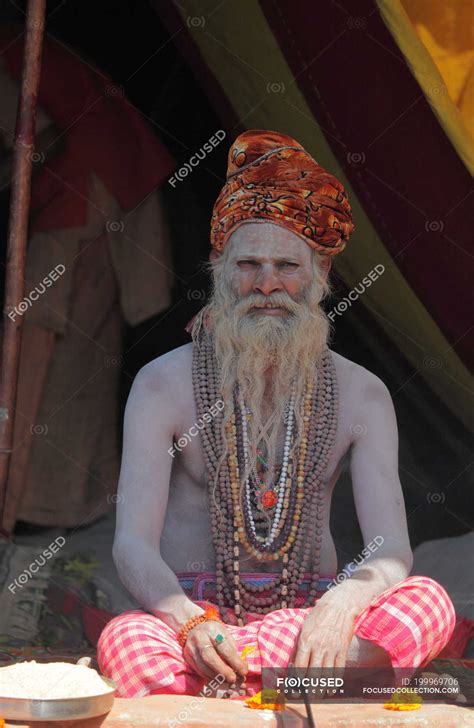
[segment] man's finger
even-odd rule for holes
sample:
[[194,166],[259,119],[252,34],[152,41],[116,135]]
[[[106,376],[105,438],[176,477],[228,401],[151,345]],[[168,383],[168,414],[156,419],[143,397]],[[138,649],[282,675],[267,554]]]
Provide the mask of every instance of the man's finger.
[[294,666],[294,660],[297,652],[298,640],[297,638],[294,645],[290,655],[288,664],[287,673],[289,676]]
[[[331,668],[332,668],[332,658],[331,654],[318,648],[318,651],[312,653],[312,658],[311,667],[318,668],[318,675],[327,679],[328,678],[333,676]],[[322,700],[326,698],[328,689],[325,685],[318,688],[319,691],[319,696]],[[324,667],[324,673],[321,672]]]
[[238,654],[236,645],[227,639],[216,647],[216,651],[223,661],[225,661],[229,666],[233,668],[235,672],[243,677],[248,673],[248,667]]
[[301,669],[307,669],[310,662],[311,648],[304,645],[299,645],[293,662],[293,667]]
[[202,677],[207,679],[211,679],[215,676],[213,672],[204,663],[200,657],[198,652],[195,648],[187,650],[184,656],[187,663],[191,668],[195,672]]
[[207,666],[204,662],[200,655],[196,654],[194,660],[195,658],[196,670],[200,676],[207,678],[205,680],[210,680],[215,679],[216,675],[215,671]]
[[213,645],[209,646],[210,647],[202,646],[205,648],[197,648],[200,653],[200,657],[205,664],[214,671],[214,675],[221,674],[225,677],[226,681],[232,684],[236,682],[237,676],[233,669],[221,658]]
[[329,676],[334,665],[335,655],[334,651],[325,651],[320,657],[320,667],[325,669]]
[[[336,656],[333,650],[326,653],[322,660],[322,666],[324,669],[324,677],[332,680],[335,676],[334,671],[335,660]],[[327,697],[329,688],[326,687],[324,694],[325,699]]]
[[321,668],[326,666],[325,661],[327,653],[323,645],[317,643],[312,645],[310,665],[311,668]]

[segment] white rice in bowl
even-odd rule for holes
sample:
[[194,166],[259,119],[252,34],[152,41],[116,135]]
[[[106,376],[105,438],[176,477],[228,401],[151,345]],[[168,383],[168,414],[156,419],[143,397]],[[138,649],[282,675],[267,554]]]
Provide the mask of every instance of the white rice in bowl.
[[88,697],[100,695],[111,691],[110,687],[100,676],[97,671],[86,666],[62,662],[40,663],[29,661],[14,664],[0,669],[0,698],[43,699],[58,699]]

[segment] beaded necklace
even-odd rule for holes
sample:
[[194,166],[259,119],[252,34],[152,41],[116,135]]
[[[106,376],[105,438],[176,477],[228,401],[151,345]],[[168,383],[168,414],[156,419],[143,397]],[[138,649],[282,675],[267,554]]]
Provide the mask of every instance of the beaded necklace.
[[[284,461],[285,483],[279,477],[280,489],[269,535],[262,538],[252,527],[251,500],[246,481],[242,495],[239,466],[246,467],[244,437],[246,417],[242,417],[244,404],[237,390],[231,414],[224,408],[201,432],[209,488],[211,527],[216,559],[216,588],[218,605],[233,607],[239,625],[244,625],[246,611],[264,614],[276,609],[294,606],[297,591],[311,563],[312,580],[303,606],[313,605],[317,595],[324,510],[324,497],[322,482],[334,444],[337,425],[338,400],[337,381],[331,353],[326,349],[315,367],[314,380],[306,384],[303,396],[303,412],[291,415],[301,420],[301,432],[294,463],[288,449],[287,467]],[[221,396],[218,370],[212,334],[203,330],[193,348],[193,384],[198,417],[202,416]],[[242,549],[259,561],[281,560],[282,568],[268,585],[263,586],[244,582],[240,577],[240,557]],[[290,396],[289,414],[292,409]]]
[[[286,432],[283,453],[283,460],[278,481],[269,488],[252,467],[252,473],[247,474],[245,482],[245,507],[246,519],[254,540],[260,543],[271,544],[278,534],[278,523],[282,514],[283,505],[286,491],[291,487],[291,481],[288,476],[289,472],[291,446],[294,439],[294,409],[295,387],[293,387],[285,420]],[[252,479],[253,475],[253,492],[257,500],[257,509],[269,511],[274,508],[271,528],[267,538],[257,534],[255,520],[252,510]],[[245,407],[240,389],[238,387],[238,397],[240,413],[240,424],[242,429],[243,443],[243,459],[245,471],[249,471],[249,447],[247,427],[247,421],[251,416],[250,411]]]

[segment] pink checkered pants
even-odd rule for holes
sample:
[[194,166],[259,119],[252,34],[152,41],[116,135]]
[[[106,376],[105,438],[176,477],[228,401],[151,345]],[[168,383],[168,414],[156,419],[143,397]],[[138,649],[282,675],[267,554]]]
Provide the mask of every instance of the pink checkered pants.
[[[412,576],[381,593],[357,617],[354,626],[354,634],[383,648],[390,657],[393,667],[417,668],[422,667],[435,658],[449,641],[455,625],[455,611],[449,596],[439,584],[430,578]],[[191,670],[185,661],[173,630],[157,617],[139,610],[132,610],[117,616],[108,623],[102,633],[98,645],[98,663],[103,674],[117,682],[119,697],[142,697],[147,695],[164,693],[197,695],[206,681]],[[231,625],[225,626],[236,641],[239,654],[247,646],[257,646],[245,658],[250,668],[246,681],[248,694],[253,694],[261,689],[261,667],[287,667],[292,651],[309,608],[277,609],[266,615],[255,614],[247,615],[247,624],[243,627]]]

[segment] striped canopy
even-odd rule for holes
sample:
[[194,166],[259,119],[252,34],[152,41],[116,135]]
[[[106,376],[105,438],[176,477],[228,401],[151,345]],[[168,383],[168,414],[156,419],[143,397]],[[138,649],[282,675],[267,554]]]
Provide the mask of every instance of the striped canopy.
[[[442,18],[423,16],[423,2],[388,0],[355,0],[346,8],[339,2],[244,0],[237,4],[187,0],[175,6],[157,1],[157,8],[183,55],[187,58],[232,139],[244,129],[273,129],[297,138],[319,163],[340,179],[348,193],[357,229],[343,253],[333,259],[339,283],[338,297],[372,323],[354,331],[375,356],[384,357],[379,332],[415,369],[414,377],[422,377],[453,414],[467,425],[470,417],[469,386],[472,268],[472,200],[470,188],[473,159],[472,141],[463,115],[468,111],[466,86],[472,82],[466,69],[473,59],[455,47],[458,63],[448,63],[435,42]],[[375,269],[383,272],[367,285],[367,275]],[[451,1],[442,4],[449,21]],[[454,38],[443,25],[444,37]],[[467,4],[456,0],[456,10]]]

